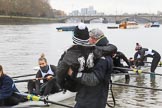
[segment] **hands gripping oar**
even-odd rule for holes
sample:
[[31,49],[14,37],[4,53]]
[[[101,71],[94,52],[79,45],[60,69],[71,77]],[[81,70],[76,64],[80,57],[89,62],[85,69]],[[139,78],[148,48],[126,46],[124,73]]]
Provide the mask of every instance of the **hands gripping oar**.
[[15,94],[22,96],[26,99],[30,100],[31,101],[41,101],[45,103],[46,104],[50,103],[53,104],[65,107],[70,108],[74,108],[71,106],[67,105],[56,102],[48,100],[48,98],[43,98],[39,96],[29,94],[25,93],[14,92],[17,93]]
[[152,74],[162,76],[162,74],[155,73],[149,72],[144,71],[140,69],[129,68],[121,67],[114,67],[114,69],[121,69],[135,72],[138,74],[144,73],[145,74]]

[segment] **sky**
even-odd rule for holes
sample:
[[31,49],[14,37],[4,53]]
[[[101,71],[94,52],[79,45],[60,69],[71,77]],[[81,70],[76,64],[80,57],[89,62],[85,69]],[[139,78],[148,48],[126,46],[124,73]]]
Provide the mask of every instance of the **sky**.
[[65,13],[69,13],[73,10],[79,10],[79,12],[81,8],[88,8],[89,6],[93,6],[96,11],[97,9],[97,12],[104,12],[106,14],[113,14],[130,13],[157,13],[157,11],[162,11],[162,0],[49,0],[50,4],[51,4],[52,8],[65,11]]

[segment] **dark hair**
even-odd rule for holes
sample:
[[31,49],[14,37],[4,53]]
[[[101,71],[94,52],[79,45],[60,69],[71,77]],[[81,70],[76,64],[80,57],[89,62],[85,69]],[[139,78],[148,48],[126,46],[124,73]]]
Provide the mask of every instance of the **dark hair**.
[[1,64],[0,67],[0,72],[2,73],[2,77],[4,75],[3,68]]
[[38,61],[42,61],[43,59],[47,64],[47,59],[45,57],[44,53],[42,53],[39,59],[38,60]]
[[136,43],[136,45],[139,45],[139,43]]

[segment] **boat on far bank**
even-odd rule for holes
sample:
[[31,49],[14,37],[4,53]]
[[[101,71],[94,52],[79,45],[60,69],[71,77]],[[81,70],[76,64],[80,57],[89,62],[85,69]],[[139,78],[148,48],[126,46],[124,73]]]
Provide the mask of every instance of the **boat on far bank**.
[[109,26],[106,28],[111,29],[118,29],[120,27],[116,26]]
[[145,24],[145,28],[154,27],[160,27],[160,23],[158,22],[151,22],[153,23],[149,23]]
[[119,24],[114,23],[110,23],[109,25],[108,23],[107,29],[118,29],[119,28]]
[[151,26],[152,27],[160,27],[160,26],[159,22],[153,22]]
[[62,31],[74,31],[74,30],[76,26],[65,26],[61,27],[57,27],[56,29],[61,32]]
[[122,29],[134,29],[138,28],[138,23],[134,21],[123,21],[125,22],[121,22],[119,25],[119,28]]

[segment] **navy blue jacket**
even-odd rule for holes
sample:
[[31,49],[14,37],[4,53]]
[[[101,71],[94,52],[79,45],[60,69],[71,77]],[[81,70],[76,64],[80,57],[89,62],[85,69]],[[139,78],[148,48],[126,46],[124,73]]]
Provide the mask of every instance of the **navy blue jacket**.
[[0,77],[0,100],[2,100],[10,97],[14,92],[18,92],[17,88],[16,88],[14,83],[12,79],[7,75],[3,75],[5,76]]
[[[110,56],[108,57],[101,57],[94,67],[93,66],[93,71],[90,72],[92,73],[83,73],[82,77],[80,79],[80,84],[82,84],[79,89],[77,93],[76,98],[77,103],[75,107],[73,108],[90,108],[88,107],[95,108],[105,108],[106,106],[107,99],[109,86],[109,83],[112,71],[113,62],[111,57]],[[96,80],[95,76],[97,77],[98,81]],[[92,76],[94,77],[89,77]]]
[[115,54],[117,50],[116,46],[113,45],[108,43],[108,41],[106,37],[104,37],[100,39],[96,44],[97,49],[100,49],[100,51],[97,51],[97,53],[102,52],[100,57],[96,62],[93,68],[90,73],[83,73],[79,81],[80,85],[81,84],[80,88],[79,88],[76,96],[76,100],[77,102],[74,108],[104,108],[106,107],[108,92],[109,86],[109,82],[111,78],[111,74],[113,69],[113,62],[111,56],[114,52]]

